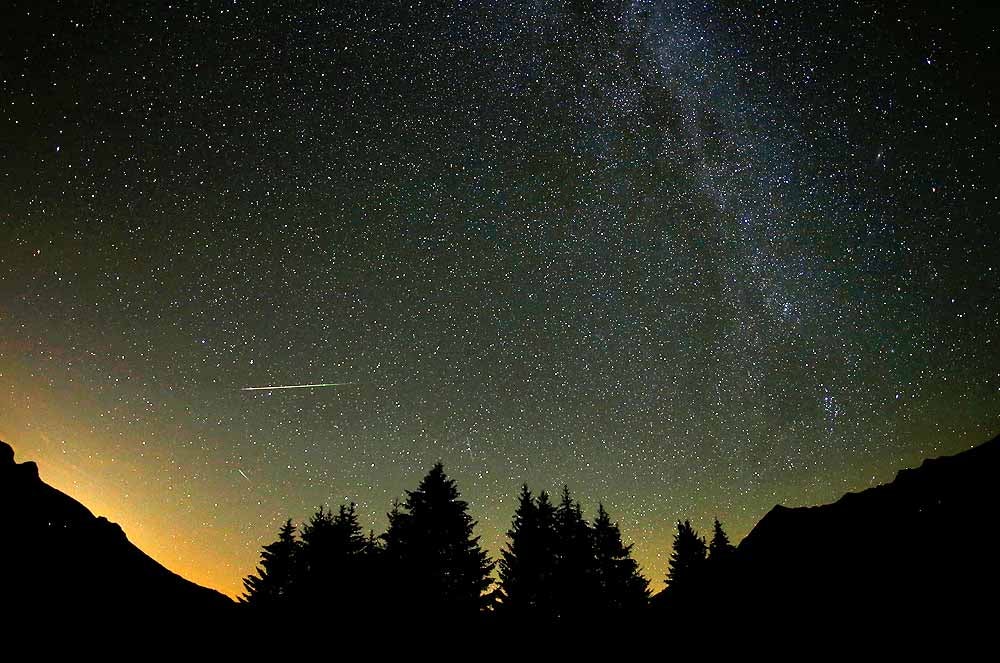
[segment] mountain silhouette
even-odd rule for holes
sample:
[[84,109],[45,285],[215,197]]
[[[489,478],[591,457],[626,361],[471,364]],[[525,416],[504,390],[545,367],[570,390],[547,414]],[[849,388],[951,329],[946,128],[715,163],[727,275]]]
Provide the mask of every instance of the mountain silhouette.
[[[690,570],[682,587],[669,587],[652,600],[652,610],[628,619],[635,626],[733,630],[749,627],[754,635],[792,639],[803,632],[848,635],[877,629],[881,635],[968,633],[972,624],[987,624],[1000,589],[996,525],[1000,471],[1000,437],[954,456],[926,460],[919,468],[901,470],[892,482],[845,496],[831,504],[801,508],[773,507],[734,550],[730,545],[723,556],[716,551]],[[120,526],[95,516],[80,503],[42,482],[34,462],[15,463],[13,448],[0,441],[0,614],[75,615],[169,615],[215,631],[220,622],[235,625],[232,601],[216,591],[196,585],[167,570],[128,541]],[[246,624],[263,627],[278,614],[245,612]]]
[[0,549],[0,568],[3,590],[0,594],[0,614],[43,615],[47,618],[63,615],[82,616],[172,614],[191,618],[221,615],[234,605],[230,599],[217,591],[197,585],[168,570],[131,543],[118,525],[102,517],[96,517],[81,503],[41,481],[35,462],[15,463],[13,448],[0,440]]
[[861,627],[906,623],[908,633],[921,626],[964,625],[985,614],[981,605],[994,605],[1000,586],[1000,567],[997,563],[996,532],[1000,471],[1000,436],[979,446],[953,456],[926,460],[919,468],[901,470],[892,482],[846,495],[833,504],[796,508],[777,506],[765,515],[738,546],[731,564],[713,584],[726,589],[729,601],[755,620],[770,623],[827,623],[849,619]]

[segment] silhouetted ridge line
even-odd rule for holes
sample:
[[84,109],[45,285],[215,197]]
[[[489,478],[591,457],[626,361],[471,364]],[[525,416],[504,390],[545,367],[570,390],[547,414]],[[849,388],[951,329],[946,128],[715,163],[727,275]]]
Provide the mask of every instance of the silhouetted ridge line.
[[91,618],[168,612],[179,618],[218,614],[232,606],[232,601],[217,591],[197,585],[168,570],[131,543],[118,525],[93,514],[79,502],[43,482],[34,462],[16,463],[11,446],[0,441],[0,527],[5,545],[0,546],[0,568],[5,569],[4,590],[0,595],[0,612],[25,616],[44,614],[48,616],[72,615]]
[[1000,476],[1000,437],[955,455],[925,460],[918,468],[900,470],[893,481],[842,497],[831,505],[790,508],[779,505],[766,514],[742,541],[726,564],[710,570],[697,582],[697,589],[684,594],[669,586],[653,603],[678,621],[708,608],[708,603],[738,606],[741,621],[762,624],[775,623],[806,625],[818,628],[851,620],[856,626],[878,624],[910,629],[916,624],[954,627],[984,617],[981,606],[1000,591],[1000,572],[996,563],[997,539],[995,524],[999,506],[997,480]]
[[[407,630],[474,627],[461,633],[489,636],[489,629],[515,625],[527,633],[563,633],[603,625],[688,628],[803,627],[824,630],[845,625],[907,628],[935,626],[942,633],[993,615],[983,609],[1000,591],[1000,572],[996,563],[1000,441],[1000,436],[960,454],[926,460],[917,468],[901,470],[891,482],[844,496],[829,505],[793,508],[777,505],[734,547],[720,522],[715,520],[710,544],[687,520],[677,521],[673,549],[666,572],[667,588],[648,601],[648,586],[603,504],[592,523],[564,485],[558,505],[543,491],[536,496],[524,485],[498,562],[499,582],[491,588],[493,562],[479,544],[476,526],[456,485],[438,462],[403,501],[394,503],[383,535],[362,532],[354,503],[331,511],[322,506],[301,528],[286,520],[276,541],[263,547],[257,572],[246,577],[243,613],[249,624],[266,625],[303,617],[324,622],[379,624],[398,619]],[[6,576],[1,608],[39,613],[166,611],[191,617],[227,614],[232,602],[220,594],[187,581],[164,568],[129,542],[121,529],[40,480],[35,463],[15,463],[11,447],[0,442],[0,523],[6,536],[0,554]]]

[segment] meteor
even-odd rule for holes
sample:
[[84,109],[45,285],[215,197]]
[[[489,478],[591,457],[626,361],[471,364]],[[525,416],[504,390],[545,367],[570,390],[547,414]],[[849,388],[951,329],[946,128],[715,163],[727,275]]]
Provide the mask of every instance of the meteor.
[[249,477],[242,471],[242,469],[237,468],[237,470],[246,480],[250,481]]
[[241,391],[261,391],[268,390],[293,389],[332,387],[354,385],[359,383],[349,382],[347,383],[324,383],[312,384],[290,385],[267,386],[255,387],[247,387],[241,388]]

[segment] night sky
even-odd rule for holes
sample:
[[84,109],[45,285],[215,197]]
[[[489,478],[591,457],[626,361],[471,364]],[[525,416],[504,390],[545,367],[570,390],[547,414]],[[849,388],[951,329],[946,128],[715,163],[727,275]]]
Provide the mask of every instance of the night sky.
[[[381,532],[390,506],[439,459],[458,484],[492,556],[498,556],[522,482],[555,493],[567,483],[591,519],[602,500],[657,591],[662,586],[675,521],[687,517],[706,535],[716,515],[738,541],[773,504],[815,504],[891,479],[897,469],[983,442],[1000,428],[1000,87],[1000,16],[971,2],[928,9],[922,3],[674,2],[663,0],[227,2],[16,2],[3,4],[0,84],[0,437],[40,467],[42,478],[120,524],[134,542],[173,571],[233,595],[284,518],[304,519],[319,505],[357,501],[363,526]],[[246,386],[353,383],[316,389],[242,391]]]

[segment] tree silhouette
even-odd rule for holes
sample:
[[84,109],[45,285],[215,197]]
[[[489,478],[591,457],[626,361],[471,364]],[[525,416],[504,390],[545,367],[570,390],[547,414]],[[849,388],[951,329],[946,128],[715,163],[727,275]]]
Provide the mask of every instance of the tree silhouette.
[[735,548],[730,542],[719,520],[715,518],[713,528],[713,536],[709,548],[704,580],[699,585],[698,590],[702,605],[710,608],[717,619],[726,618],[731,609],[729,597],[733,596],[734,571],[732,563],[735,557]]
[[440,462],[429,471],[415,491],[407,491],[407,497],[402,507],[397,503],[389,515],[389,527],[384,537],[385,544],[384,555],[396,582],[397,595],[404,606],[421,608],[424,617],[431,616],[425,611],[468,617],[476,615],[487,602],[483,594],[492,582],[488,576],[494,566],[479,545],[479,537],[473,536],[475,523],[467,512],[467,503],[460,499],[455,482],[447,477]]
[[669,567],[667,579],[669,589],[674,593],[690,593],[702,574],[706,559],[706,543],[695,531],[688,520],[676,523],[678,530],[674,537],[673,549],[669,563]]
[[290,604],[298,577],[297,568],[299,561],[300,542],[296,538],[296,527],[289,518],[280,528],[278,538],[275,542],[263,546],[260,565],[256,568],[256,574],[249,575],[243,581],[245,593],[241,601],[253,606],[264,608],[284,607]]
[[568,486],[564,485],[561,500],[555,512],[554,589],[556,596],[555,619],[561,622],[579,615],[592,613],[597,600],[597,582],[593,544],[589,525],[583,517],[579,503],[573,501]]
[[594,545],[596,578],[598,584],[600,608],[611,615],[636,613],[647,605],[649,597],[648,580],[639,573],[638,563],[631,556],[631,544],[627,546],[622,543],[620,530],[617,524],[612,522],[603,504],[599,504],[598,515],[592,528]]
[[714,530],[713,537],[708,550],[708,559],[713,562],[722,562],[728,559],[735,550],[735,548],[730,542],[719,520],[716,518],[714,522]]
[[[520,493],[518,507],[514,515],[511,528],[507,533],[508,543],[502,551],[498,566],[500,581],[499,593],[501,602],[499,609],[506,617],[529,618],[546,621],[550,616],[552,609],[553,540],[554,534],[551,509],[541,510],[525,483]],[[547,503],[547,496],[543,491],[542,495]]]
[[332,511],[326,511],[322,505],[302,527],[300,552],[301,564],[301,594],[313,610],[319,608],[318,604],[329,592],[333,574],[334,526]]
[[302,563],[302,575],[301,590],[308,607],[315,611],[355,609],[366,600],[363,578],[368,571],[369,540],[365,537],[357,520],[356,505],[352,503],[348,505],[341,505],[336,515],[320,507],[307,524],[303,526],[301,551]]

